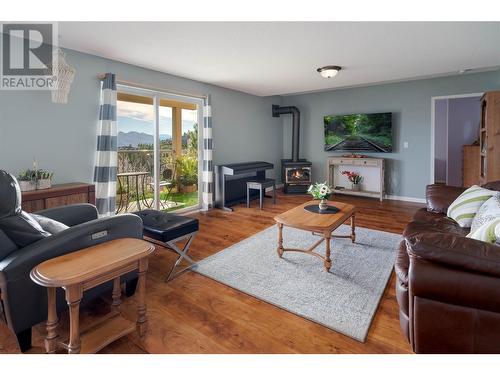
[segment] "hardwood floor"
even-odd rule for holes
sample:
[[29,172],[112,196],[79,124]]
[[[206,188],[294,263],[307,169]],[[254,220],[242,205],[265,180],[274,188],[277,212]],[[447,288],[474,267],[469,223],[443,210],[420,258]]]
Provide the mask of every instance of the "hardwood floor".
[[[393,273],[386,289],[365,343],[361,343],[329,329],[259,300],[193,272],[187,272],[167,284],[162,280],[176,256],[169,251],[160,248],[151,256],[147,282],[147,296],[149,327],[146,337],[142,339],[135,333],[121,339],[103,349],[101,353],[411,353],[410,348],[399,328],[398,308],[395,296],[395,277]],[[279,192],[277,204],[272,206],[271,200],[266,199],[264,210],[260,212],[257,201],[248,209],[242,205],[236,206],[233,213],[217,210],[195,215],[200,221],[200,232],[193,243],[190,254],[195,260],[203,259],[274,224],[273,216],[308,200],[307,196],[284,195]],[[397,233],[401,233],[404,227],[421,204],[396,201],[380,201],[373,199],[337,196],[337,200],[357,205],[356,222],[358,226]],[[96,315],[104,313],[108,308],[104,301],[96,301],[82,309],[82,327]],[[44,324],[34,327],[34,347],[30,352],[39,353],[43,351]],[[124,299],[121,311],[130,318],[136,317],[136,306],[133,298]],[[0,326],[0,351],[12,346]],[[67,327],[67,317],[63,316],[60,326]]]

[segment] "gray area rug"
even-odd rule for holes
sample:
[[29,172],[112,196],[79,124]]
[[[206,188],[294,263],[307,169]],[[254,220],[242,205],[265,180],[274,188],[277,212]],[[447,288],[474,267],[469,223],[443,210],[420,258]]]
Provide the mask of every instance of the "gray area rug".
[[[352,243],[350,239],[332,239],[332,266],[329,273],[324,270],[322,260],[307,254],[288,252],[280,259],[276,253],[278,228],[274,225],[199,262],[192,270],[217,281],[358,340],[364,342],[393,267],[398,243],[401,239],[400,235],[356,227],[356,243]],[[307,248],[319,239],[315,236],[308,232],[285,227],[283,231],[284,247]],[[343,225],[333,233],[338,234],[350,234],[350,227]],[[324,242],[314,250],[324,254],[325,247]]]

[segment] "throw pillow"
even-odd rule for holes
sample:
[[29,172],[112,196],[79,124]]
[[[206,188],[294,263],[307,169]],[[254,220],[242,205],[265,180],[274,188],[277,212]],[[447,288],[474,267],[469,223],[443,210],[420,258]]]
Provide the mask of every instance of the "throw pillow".
[[496,191],[485,189],[478,186],[474,185],[462,193],[449,207],[446,215],[455,221],[462,227],[471,227],[473,219],[484,202],[497,193]]
[[486,201],[486,202],[482,204],[472,222],[471,229],[471,233],[475,232],[481,226],[486,223],[496,219],[496,218],[500,218],[500,193],[497,193]]
[[20,248],[27,246],[32,243],[40,240],[51,235],[49,232],[45,231],[35,219],[29,214],[24,211],[19,212],[21,213],[0,219],[0,228],[7,236],[14,243]]
[[488,222],[482,225],[477,229],[475,231],[468,234],[467,237],[478,240],[490,243],[494,243],[500,240],[500,218],[496,219]]
[[60,222],[44,216],[36,214],[31,214],[33,217],[40,225],[45,231],[50,233],[52,235],[67,229],[69,228],[68,226]]

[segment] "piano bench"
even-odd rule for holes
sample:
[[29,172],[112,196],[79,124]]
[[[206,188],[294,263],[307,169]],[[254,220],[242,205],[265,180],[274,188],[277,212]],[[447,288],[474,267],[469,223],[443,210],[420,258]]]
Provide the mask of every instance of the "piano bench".
[[259,190],[259,206],[262,211],[263,208],[263,204],[264,192],[267,187],[272,187],[273,193],[273,204],[276,204],[276,191],[275,180],[266,178],[266,179],[257,180],[253,180],[247,181],[247,208],[251,207],[250,206],[250,189],[255,189]]

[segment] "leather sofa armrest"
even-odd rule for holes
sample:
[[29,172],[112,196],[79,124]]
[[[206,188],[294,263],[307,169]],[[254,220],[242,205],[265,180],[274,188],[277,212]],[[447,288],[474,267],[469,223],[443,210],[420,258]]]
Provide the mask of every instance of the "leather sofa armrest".
[[[483,273],[472,272],[468,270],[453,267],[443,264],[428,261],[422,258],[410,257],[409,282],[408,286],[409,292],[410,304],[417,298],[443,304],[442,308],[446,310],[446,305],[450,305],[451,310],[462,307],[500,313],[500,289],[498,285],[500,281],[498,277]],[[415,325],[418,324],[419,314],[418,310],[414,312]]]
[[452,186],[439,184],[432,184],[426,186],[426,193],[427,209],[429,212],[440,213],[446,214],[449,207],[458,196],[466,190],[465,188],[461,187]]
[[77,204],[69,205],[47,209],[35,212],[35,214],[41,215],[60,222],[70,227],[76,225],[97,219],[99,215],[95,206],[91,204]]
[[484,242],[454,234],[446,233],[428,233],[419,234],[406,238],[407,248],[408,253],[411,258],[420,258],[430,262],[433,262],[477,273],[482,273],[493,276],[500,277],[500,246]]
[[[115,239],[120,238],[142,238],[142,221],[137,215],[129,214],[117,215],[119,216],[108,217],[76,225],[58,233],[27,246],[20,251],[16,251],[0,261],[0,282],[8,282],[15,279],[28,277],[32,268],[46,260]],[[96,233],[100,233],[100,236],[91,236]]]

